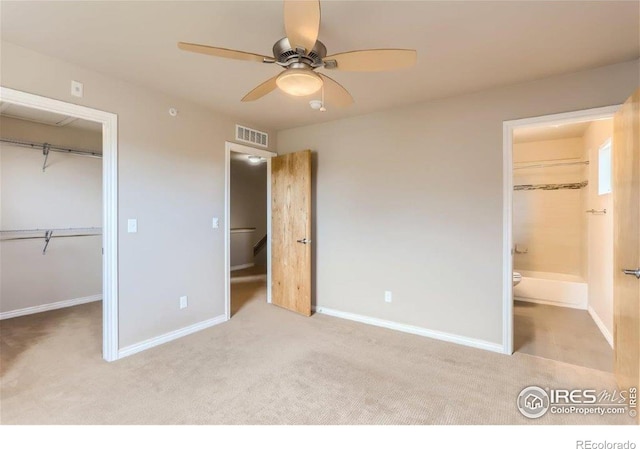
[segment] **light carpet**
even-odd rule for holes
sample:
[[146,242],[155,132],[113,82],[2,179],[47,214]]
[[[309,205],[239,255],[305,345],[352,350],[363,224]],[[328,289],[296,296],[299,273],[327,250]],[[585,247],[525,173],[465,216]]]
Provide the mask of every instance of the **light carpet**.
[[3,424],[631,424],[627,416],[546,415],[534,421],[521,416],[516,407],[516,397],[524,386],[537,385],[545,387],[615,389],[614,377],[608,373],[522,354],[507,356],[317,314],[309,319],[265,303],[265,282],[249,282],[233,284],[234,317],[228,322],[112,363],[101,360],[101,304],[93,303],[0,322],[1,362],[0,419]]

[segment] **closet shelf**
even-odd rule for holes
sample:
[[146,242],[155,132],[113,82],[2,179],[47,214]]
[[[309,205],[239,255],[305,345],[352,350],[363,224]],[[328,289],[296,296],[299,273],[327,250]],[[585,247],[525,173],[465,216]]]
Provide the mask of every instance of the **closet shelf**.
[[5,138],[0,138],[0,142],[6,143],[17,146],[27,148],[41,150],[44,157],[42,169],[43,173],[46,169],[50,151],[81,156],[97,158],[102,158],[102,154],[98,152],[90,150],[64,147],[50,144],[48,143],[41,143]]
[[45,256],[49,243],[52,238],[65,238],[76,237],[97,236],[102,235],[102,227],[85,227],[83,228],[59,228],[37,229],[4,230],[0,230],[0,241],[6,241],[25,240],[44,239],[45,243],[42,252]]
[[552,162],[532,163],[528,163],[524,162],[515,164],[528,164],[526,165],[518,165],[513,167],[513,170],[532,169],[544,168],[555,167],[567,166],[580,165],[589,165],[589,161],[572,161],[568,162]]

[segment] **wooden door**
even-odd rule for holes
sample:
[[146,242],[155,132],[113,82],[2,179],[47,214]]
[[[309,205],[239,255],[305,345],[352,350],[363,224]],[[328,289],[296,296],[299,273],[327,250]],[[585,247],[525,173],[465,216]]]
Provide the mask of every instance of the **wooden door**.
[[305,150],[272,158],[271,171],[271,203],[272,273],[272,303],[279,306],[306,316],[311,316],[311,150]]
[[640,89],[628,100],[614,117],[613,160],[614,240],[614,346],[615,357],[614,368],[617,381],[621,389],[633,387],[640,388],[640,281],[633,272],[640,269]]

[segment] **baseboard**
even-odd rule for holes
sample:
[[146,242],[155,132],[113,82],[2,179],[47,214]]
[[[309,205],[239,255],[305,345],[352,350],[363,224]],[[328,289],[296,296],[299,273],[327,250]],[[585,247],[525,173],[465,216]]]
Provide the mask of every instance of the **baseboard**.
[[256,264],[254,263],[246,263],[248,264],[244,264],[232,266],[230,267],[230,271],[234,271],[252,267]]
[[537,299],[520,297],[514,296],[514,300],[517,301],[533,303],[547,305],[562,307],[583,310],[587,310],[587,304],[572,304],[554,301],[543,300]]
[[52,303],[29,307],[0,313],[0,320],[38,313],[53,310],[59,309],[102,300],[102,294],[98,294],[90,296],[60,301]]
[[613,350],[614,346],[614,342],[613,337],[599,316],[591,306],[588,307],[588,312],[603,335]]
[[499,353],[505,353],[502,344],[494,343],[481,340],[429,329],[366,316],[360,315],[319,306],[314,308],[315,312],[332,316],[362,323],[404,332],[471,347]]
[[171,341],[227,321],[226,315],[221,315],[211,319],[196,323],[192,325],[155,337],[143,341],[123,348],[118,351],[118,358],[126,357],[151,348]]

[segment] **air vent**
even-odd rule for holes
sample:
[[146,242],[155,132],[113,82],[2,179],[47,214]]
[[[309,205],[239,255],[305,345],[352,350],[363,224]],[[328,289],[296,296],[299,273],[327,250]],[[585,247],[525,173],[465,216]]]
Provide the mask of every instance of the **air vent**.
[[236,125],[236,140],[252,144],[266,148],[268,147],[268,134],[264,132],[245,127],[240,125]]

